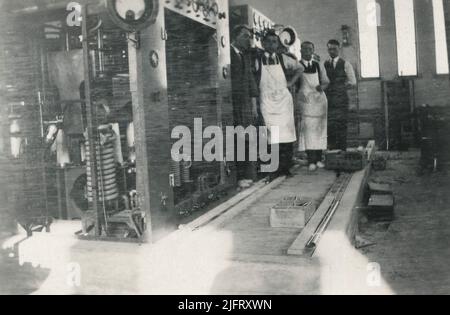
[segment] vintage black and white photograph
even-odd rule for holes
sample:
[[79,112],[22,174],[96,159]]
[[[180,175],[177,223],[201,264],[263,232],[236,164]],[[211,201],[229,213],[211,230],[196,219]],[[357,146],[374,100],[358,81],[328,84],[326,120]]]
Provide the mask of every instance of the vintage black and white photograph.
[[450,75],[449,58],[450,30],[450,0],[0,0],[0,295],[139,295],[180,296],[169,309],[196,313],[274,310],[278,306],[270,296],[333,295],[450,295]]

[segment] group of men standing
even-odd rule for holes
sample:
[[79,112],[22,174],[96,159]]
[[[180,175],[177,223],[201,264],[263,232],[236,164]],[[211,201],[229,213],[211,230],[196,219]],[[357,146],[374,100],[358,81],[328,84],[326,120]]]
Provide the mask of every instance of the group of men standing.
[[[235,126],[266,126],[269,133],[268,140],[273,150],[278,150],[280,163],[277,171],[272,174],[272,179],[282,175],[291,176],[290,170],[292,166],[295,148],[294,144],[298,142],[298,151],[306,152],[310,172],[324,167],[323,158],[323,150],[336,149],[346,150],[349,101],[347,90],[356,85],[356,78],[352,65],[340,57],[340,42],[331,39],[328,43],[329,59],[321,65],[312,42],[303,42],[301,48],[301,60],[288,53],[282,44],[275,30],[267,31],[262,40],[263,49],[251,48],[253,35],[252,30],[243,24],[234,28],[232,32],[231,67]],[[237,169],[240,185],[255,180],[257,176],[257,163],[247,160],[237,163]],[[295,112],[297,107],[301,114],[300,128],[296,128],[297,124]],[[247,152],[251,144],[247,142],[246,147]]]

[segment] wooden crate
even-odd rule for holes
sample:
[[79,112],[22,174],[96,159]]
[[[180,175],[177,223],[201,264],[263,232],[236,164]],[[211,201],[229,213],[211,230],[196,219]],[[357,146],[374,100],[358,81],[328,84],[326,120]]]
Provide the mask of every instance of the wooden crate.
[[315,210],[315,206],[314,202],[310,199],[298,197],[285,197],[277,204],[271,208],[270,223],[271,228],[304,228],[309,217]]
[[356,151],[354,152],[332,151],[326,153],[326,170],[343,171],[348,171],[353,172],[362,170],[367,165],[367,161],[364,150],[363,152]]
[[375,194],[370,197],[367,212],[367,216],[370,220],[383,221],[387,220],[388,221],[393,219],[395,214],[394,210],[395,206],[395,197],[391,194],[385,194],[383,195],[379,194]]

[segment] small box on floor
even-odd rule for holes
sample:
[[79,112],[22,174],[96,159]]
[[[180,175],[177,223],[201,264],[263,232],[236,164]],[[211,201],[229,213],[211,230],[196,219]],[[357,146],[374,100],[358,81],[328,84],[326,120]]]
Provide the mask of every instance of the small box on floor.
[[286,197],[275,206],[271,208],[270,223],[271,227],[276,228],[304,228],[308,219],[313,214],[316,209],[316,207],[313,201],[309,199],[297,197]]
[[380,156],[376,156],[373,160],[372,165],[374,170],[377,171],[382,171],[386,170],[387,166],[387,161],[384,157]]
[[381,221],[386,220],[390,220],[394,219],[394,215],[395,201],[394,196],[390,194],[379,195],[375,194],[370,197],[367,212],[367,217],[371,220]]
[[371,196],[376,195],[393,195],[393,193],[392,186],[389,184],[383,184],[371,182],[369,184],[369,188],[370,194]]
[[365,156],[365,152],[356,150],[350,151],[333,150],[335,151],[330,151],[325,154],[326,168],[328,170],[340,171],[347,172],[354,172],[362,170],[367,164],[367,160]]

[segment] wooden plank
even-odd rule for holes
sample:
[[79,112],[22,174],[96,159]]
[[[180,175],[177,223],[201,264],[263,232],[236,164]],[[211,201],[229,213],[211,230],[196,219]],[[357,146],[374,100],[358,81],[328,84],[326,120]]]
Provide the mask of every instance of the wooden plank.
[[288,250],[288,255],[295,255],[300,256],[305,254],[306,250],[305,248],[308,241],[313,234],[316,230],[318,226],[327,212],[329,208],[335,197],[335,194],[330,191],[325,197],[319,208],[317,210],[307,224],[300,234]]
[[383,81],[382,84],[383,96],[383,100],[385,119],[385,134],[386,146],[385,148],[388,152],[390,149],[390,125],[389,118],[390,120],[389,110],[388,91],[388,89],[387,82]]
[[257,254],[280,255],[285,256],[290,245],[291,245],[299,231],[281,231],[277,233],[267,230],[258,230],[251,233],[246,233],[246,231],[241,231],[237,234],[236,231],[230,231],[233,236],[234,244],[232,251],[233,253],[246,254],[254,253]]
[[268,226],[268,222],[265,222],[265,227],[251,227],[250,229],[246,229],[242,226],[243,227],[236,227],[232,224],[226,225],[225,229],[228,231],[233,232],[237,237],[241,237],[255,235],[260,235],[259,240],[266,238],[278,237],[283,238],[292,238],[299,234],[301,230],[300,229],[284,228],[277,228],[275,229]]
[[367,156],[369,163],[373,158],[373,157],[376,152],[376,145],[375,140],[370,140],[372,141],[369,141],[366,148]]
[[288,256],[282,256],[264,255],[242,254],[235,254],[230,257],[229,260],[231,262],[237,261],[238,262],[248,263],[271,264],[293,266],[301,266],[308,265],[316,263],[319,259],[303,258]]
[[[322,236],[320,241],[314,253],[314,256],[324,258],[333,257],[339,249],[349,245],[353,246],[355,242],[355,237],[358,226],[359,209],[358,207],[361,203],[363,198],[366,185],[371,172],[371,165],[369,164],[364,170],[354,173],[341,200],[340,204],[327,229]],[[329,250],[333,248],[333,252]]]
[[241,213],[254,203],[259,199],[265,195],[271,190],[275,188],[281,184],[287,177],[281,177],[255,191],[247,198],[246,198],[239,203],[229,209],[225,211],[219,216],[215,218],[206,226],[201,229],[205,232],[212,230],[216,230],[220,228],[225,224]]
[[[260,182],[252,188],[242,192],[241,196],[247,196],[247,198],[243,198],[237,201],[238,195],[229,200],[228,203],[232,200],[236,201],[233,206],[229,206],[224,209],[220,206],[214,209],[187,225],[180,227],[180,229],[170,234],[158,243],[158,246],[166,246],[163,244],[170,244],[173,242],[177,242],[195,239],[197,237],[209,237],[211,236],[210,232],[214,232],[219,227],[238,215],[258,199],[267,194],[268,191],[280,185],[285,179],[285,177],[281,177],[269,184],[264,184],[264,180]],[[262,183],[262,187],[258,186]]]
[[265,186],[265,180],[263,180],[248,189],[243,191],[227,201],[200,217],[188,224],[180,227],[181,229],[186,230],[194,230],[206,224],[222,214],[243,200],[249,197],[249,196]]

